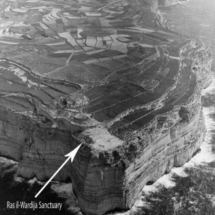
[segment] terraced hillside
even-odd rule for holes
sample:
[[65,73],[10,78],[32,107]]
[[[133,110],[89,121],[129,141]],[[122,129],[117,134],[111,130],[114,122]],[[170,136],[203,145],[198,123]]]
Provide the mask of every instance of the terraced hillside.
[[81,143],[84,143],[73,164],[67,165],[56,178],[56,180],[72,179],[75,193],[82,211],[88,214],[101,214],[114,209],[126,209],[131,208],[144,185],[155,180],[174,166],[180,166],[192,157],[204,138],[205,129],[202,116],[201,99],[201,90],[209,84],[211,79],[211,53],[200,41],[194,41],[163,28],[155,12],[158,1],[136,0],[68,0],[46,1],[38,0],[1,0],[0,41],[0,154],[19,161],[18,174],[28,178],[36,177],[41,180],[47,180],[64,160],[64,155]]

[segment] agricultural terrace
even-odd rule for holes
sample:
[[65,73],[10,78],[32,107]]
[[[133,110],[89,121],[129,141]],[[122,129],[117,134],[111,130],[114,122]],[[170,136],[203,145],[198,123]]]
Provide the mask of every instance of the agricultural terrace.
[[[0,97],[1,105],[17,112],[34,116],[40,116],[43,123],[49,123],[53,126],[60,126],[56,119],[61,118],[66,123],[84,126],[105,125],[111,132],[120,133],[129,129],[133,130],[142,128],[160,114],[167,113],[177,106],[181,106],[189,101],[197,87],[197,76],[191,70],[191,61],[188,56],[189,49],[182,49],[189,41],[188,39],[158,26],[156,17],[145,13],[139,1],[129,0],[118,1],[114,0],[109,1],[93,0],[59,0],[55,1],[41,0],[0,0]],[[195,44],[197,49],[201,49],[201,43]]]

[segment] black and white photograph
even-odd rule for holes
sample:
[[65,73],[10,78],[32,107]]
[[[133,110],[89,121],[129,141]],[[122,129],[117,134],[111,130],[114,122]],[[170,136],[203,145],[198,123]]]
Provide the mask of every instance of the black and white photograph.
[[0,0],[0,215],[215,215],[215,36],[215,0]]

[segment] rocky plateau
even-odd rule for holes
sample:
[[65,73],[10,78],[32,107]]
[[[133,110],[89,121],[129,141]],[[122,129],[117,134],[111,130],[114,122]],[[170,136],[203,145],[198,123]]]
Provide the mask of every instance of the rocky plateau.
[[164,28],[157,12],[159,4],[163,6],[164,1],[134,0],[55,0],[0,0],[0,155],[18,161],[18,175],[29,179],[34,177],[42,181],[47,180],[65,160],[64,155],[83,143],[73,163],[67,164],[54,180],[72,181],[74,193],[83,212],[87,214],[100,215],[116,209],[126,210],[132,207],[144,185],[155,181],[174,167],[180,166],[190,159],[199,148],[206,134],[201,103],[201,91],[210,84],[212,75],[211,68],[212,57],[208,48],[201,41],[193,40]]

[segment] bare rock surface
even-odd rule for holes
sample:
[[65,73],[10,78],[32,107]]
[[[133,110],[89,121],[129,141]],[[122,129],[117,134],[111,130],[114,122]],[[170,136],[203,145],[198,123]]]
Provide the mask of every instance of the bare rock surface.
[[175,166],[181,166],[192,157],[204,139],[205,129],[201,103],[201,91],[211,83],[211,64],[212,58],[209,50],[199,41],[195,41],[163,28],[156,12],[158,1],[143,1],[133,0],[115,1],[87,0],[51,1],[29,0],[11,1],[1,0],[0,5],[1,9],[0,34],[0,154],[18,161],[18,174],[27,178],[36,177],[40,180],[47,180],[64,161],[64,156],[78,145],[83,144],[73,164],[69,164],[57,175],[56,180],[64,181],[70,178],[81,210],[88,214],[102,214],[115,209],[129,209],[134,203],[144,185],[155,180]]

